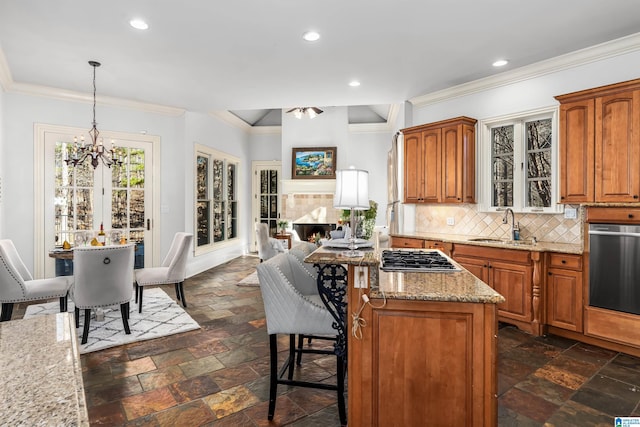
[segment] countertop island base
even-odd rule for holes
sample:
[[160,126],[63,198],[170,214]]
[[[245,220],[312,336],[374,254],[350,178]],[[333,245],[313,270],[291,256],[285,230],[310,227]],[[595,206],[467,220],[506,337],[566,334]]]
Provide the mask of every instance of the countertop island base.
[[[321,248],[305,258],[305,262],[317,264],[340,264],[348,266],[347,288],[348,382],[348,423],[349,427],[430,426],[497,426],[497,305],[505,299],[466,270],[452,273],[387,273],[379,270],[379,254],[365,252],[364,257],[346,258]],[[359,325],[355,332],[351,327],[355,324]]]

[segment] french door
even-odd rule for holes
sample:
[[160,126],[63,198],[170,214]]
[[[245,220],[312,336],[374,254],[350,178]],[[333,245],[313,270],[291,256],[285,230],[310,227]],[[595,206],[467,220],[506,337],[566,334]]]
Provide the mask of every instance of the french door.
[[[64,161],[74,137],[84,130],[56,128],[42,131],[43,167],[42,193],[43,197],[42,236],[36,243],[36,254],[46,252],[56,246],[60,246],[66,241],[75,246],[89,243],[102,225],[105,229],[108,244],[123,239],[136,244],[135,261],[136,269],[153,265],[153,244],[152,219],[154,210],[153,197],[153,141],[143,135],[111,133],[106,141],[113,140],[113,145],[121,155],[122,163],[108,167],[101,162],[94,170],[89,160],[74,167]],[[42,262],[45,278],[55,274],[54,260],[47,257]],[[40,240],[44,244],[38,249]]]
[[[252,184],[253,204],[252,208],[254,225],[261,222],[268,224],[270,235],[274,235],[277,231],[277,223],[280,215],[279,203],[281,179],[281,163],[272,161],[263,162],[259,161],[253,161],[252,166],[253,181]],[[253,232],[252,245],[253,251],[257,251],[257,245],[255,232]]]

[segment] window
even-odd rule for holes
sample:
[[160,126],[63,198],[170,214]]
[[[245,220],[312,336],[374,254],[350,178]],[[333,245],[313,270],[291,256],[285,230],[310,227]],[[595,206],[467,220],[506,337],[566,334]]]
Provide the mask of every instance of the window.
[[212,248],[217,244],[237,238],[238,234],[237,177],[239,160],[233,157],[200,145],[196,145],[196,195],[195,218],[196,249],[203,249]]
[[557,195],[557,155],[556,108],[481,121],[481,135],[480,148],[482,165],[480,178],[481,208],[486,211],[497,211],[508,207],[520,212],[556,213],[561,211],[561,205],[556,205]]

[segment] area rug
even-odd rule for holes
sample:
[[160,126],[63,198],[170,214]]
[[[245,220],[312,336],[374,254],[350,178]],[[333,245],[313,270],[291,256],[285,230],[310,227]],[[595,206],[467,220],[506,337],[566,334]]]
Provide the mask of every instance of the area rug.
[[[133,298],[130,304],[131,308],[129,322],[131,334],[127,335],[124,331],[119,306],[104,310],[104,321],[97,321],[94,317],[90,323],[90,329],[87,343],[80,346],[80,353],[83,354],[134,342],[152,339],[198,329],[201,327],[174,301],[160,288],[151,288],[144,291],[144,301],[142,313],[138,313],[138,307]],[[54,302],[31,305],[27,307],[24,318],[59,312],[59,300]],[[84,314],[81,313],[80,326],[77,330],[79,344],[81,339]],[[69,299],[68,305],[69,311],[73,313],[74,309],[73,302]]]
[[254,271],[246,277],[236,284],[238,286],[255,287],[259,287],[259,282],[257,274],[257,271]]

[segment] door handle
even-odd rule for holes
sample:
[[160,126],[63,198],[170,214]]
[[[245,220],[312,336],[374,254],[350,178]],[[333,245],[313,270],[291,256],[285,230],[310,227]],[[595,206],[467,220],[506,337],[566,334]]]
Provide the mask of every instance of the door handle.
[[147,224],[146,225],[147,231],[150,231],[150,227],[151,227],[150,219],[148,219],[146,220]]

